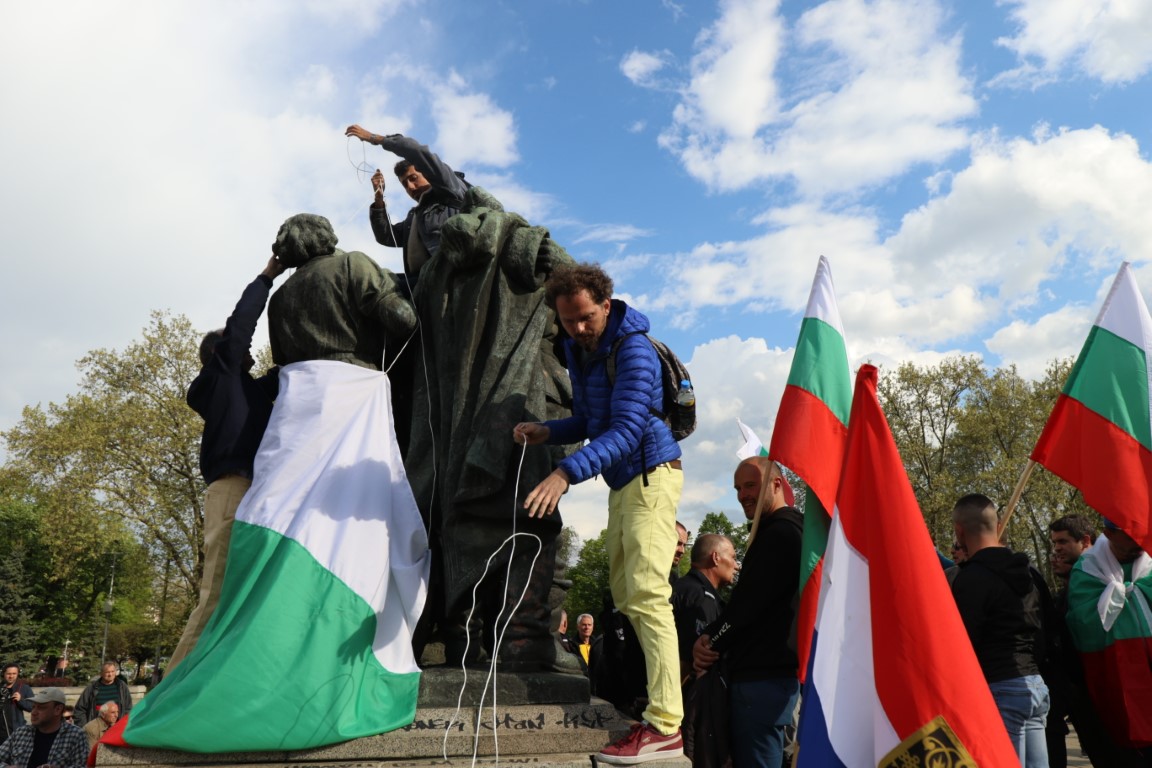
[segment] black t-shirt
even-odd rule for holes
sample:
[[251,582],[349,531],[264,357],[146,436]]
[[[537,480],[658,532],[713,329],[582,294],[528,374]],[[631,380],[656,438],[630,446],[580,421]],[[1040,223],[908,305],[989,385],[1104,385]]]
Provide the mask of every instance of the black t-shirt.
[[35,730],[33,748],[30,755],[27,768],[36,768],[45,765],[49,762],[49,755],[59,730],[51,733],[43,733],[39,730]]

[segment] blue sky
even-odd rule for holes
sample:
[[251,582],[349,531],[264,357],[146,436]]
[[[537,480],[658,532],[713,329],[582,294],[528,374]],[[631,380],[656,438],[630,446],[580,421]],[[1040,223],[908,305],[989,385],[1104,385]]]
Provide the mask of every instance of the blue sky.
[[[91,348],[122,347],[139,336],[153,308],[185,313],[202,329],[221,325],[243,287],[263,266],[279,222],[300,210],[329,216],[345,249],[366,251],[388,268],[399,268],[399,253],[375,245],[367,225],[368,181],[353,163],[390,168],[393,157],[342,136],[349,123],[414,136],[553,236],[577,259],[600,261],[616,276],[618,294],[650,315],[655,331],[687,360],[697,385],[701,426],[685,446],[686,483],[681,516],[693,528],[707,510],[738,510],[730,485],[740,417],[768,440],[818,255],[830,258],[852,363],[932,362],[961,351],[1038,376],[1051,358],[1075,355],[1119,261],[1132,260],[1140,284],[1152,288],[1152,172],[1148,148],[1152,143],[1152,0],[1004,0],[997,2],[882,0],[678,2],[659,0],[472,3],[395,0],[65,3],[8,3],[0,13],[1,207],[6,250],[0,293],[0,430],[15,424],[24,405],[60,401],[77,386],[74,362]],[[591,484],[570,494],[564,515],[582,536],[596,535],[605,522],[603,485]],[[393,183],[387,192],[396,217],[410,204]]]

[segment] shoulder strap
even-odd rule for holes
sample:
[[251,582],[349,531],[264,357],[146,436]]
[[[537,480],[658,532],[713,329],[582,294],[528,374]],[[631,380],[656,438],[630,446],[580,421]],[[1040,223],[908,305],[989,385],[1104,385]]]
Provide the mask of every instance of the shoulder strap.
[[641,331],[635,331],[624,334],[613,342],[613,343],[606,361],[606,368],[609,385],[614,386],[616,375],[616,357],[618,349],[625,339],[637,335],[642,335],[647,336],[647,334]]

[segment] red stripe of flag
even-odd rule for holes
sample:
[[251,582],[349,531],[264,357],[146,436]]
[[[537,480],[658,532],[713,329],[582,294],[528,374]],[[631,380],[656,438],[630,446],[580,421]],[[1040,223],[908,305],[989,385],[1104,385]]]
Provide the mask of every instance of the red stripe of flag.
[[1030,458],[1079,489],[1086,503],[1122,528],[1147,551],[1152,552],[1152,533],[1148,524],[1152,518],[1152,455],[1129,434],[1110,421],[1091,410],[1075,399],[1061,394]]

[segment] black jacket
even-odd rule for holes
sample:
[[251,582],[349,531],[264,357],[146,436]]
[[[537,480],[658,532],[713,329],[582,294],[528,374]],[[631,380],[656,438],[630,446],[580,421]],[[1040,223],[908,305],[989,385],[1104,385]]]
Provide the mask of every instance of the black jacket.
[[674,583],[671,601],[677,632],[680,658],[691,668],[692,647],[703,630],[719,618],[724,606],[716,590],[704,575],[694,568]]
[[205,421],[200,453],[201,473],[208,484],[227,474],[236,473],[252,477],[254,459],[269,420],[274,400],[278,392],[278,367],[259,379],[254,378],[244,369],[257,323],[267,301],[272,282],[267,276],[261,275],[246,287],[225,327],[223,337],[217,344],[212,358],[188,388],[187,402]]
[[761,520],[757,534],[744,557],[739,580],[728,605],[718,620],[704,631],[711,636],[712,648],[726,655],[730,680],[736,682],[796,677],[798,669],[795,622],[798,595],[803,516],[794,507],[783,507]]
[[[74,708],[74,716],[75,724],[80,727],[97,717],[96,688],[102,683],[98,677],[88,685],[81,693]],[[117,689],[117,702],[120,709],[121,717],[126,716],[131,710],[133,701],[129,686],[121,677],[115,677],[114,682]]]
[[[0,733],[0,738],[5,739],[26,723],[25,712],[30,712],[34,705],[29,699],[35,694],[32,690],[23,680],[17,679],[11,689],[3,686],[8,692],[2,697],[5,703],[4,710],[4,729]],[[11,692],[18,692],[22,699],[18,702],[12,701]]]
[[1033,578],[1027,556],[1002,547],[987,547],[978,551],[958,566],[959,570],[952,583],[953,595],[987,682],[992,683],[1039,673],[1038,660],[1043,654],[1042,610],[1041,597]]

